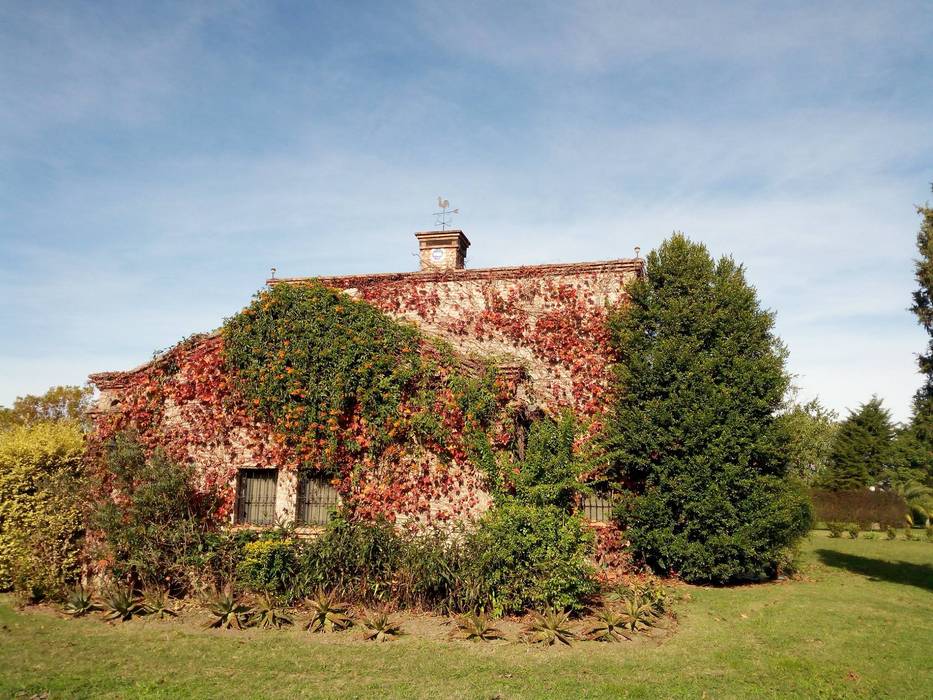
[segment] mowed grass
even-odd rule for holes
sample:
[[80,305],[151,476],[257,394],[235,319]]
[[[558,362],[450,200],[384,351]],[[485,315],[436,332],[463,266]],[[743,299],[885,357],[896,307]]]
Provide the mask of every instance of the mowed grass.
[[816,531],[804,545],[802,579],[765,585],[724,588],[680,587],[677,630],[661,639],[618,644],[579,643],[570,648],[538,649],[515,643],[471,643],[446,640],[446,628],[434,619],[411,618],[405,624],[413,633],[385,645],[361,641],[353,631],[325,637],[295,630],[220,632],[200,629],[193,620],[168,622],[142,620],[110,625],[95,619],[68,620],[48,610],[16,611],[10,598],[0,599],[0,697],[116,697],[151,698],[458,697],[469,698],[576,697],[713,698],[823,697],[933,698],[933,543],[831,539]]

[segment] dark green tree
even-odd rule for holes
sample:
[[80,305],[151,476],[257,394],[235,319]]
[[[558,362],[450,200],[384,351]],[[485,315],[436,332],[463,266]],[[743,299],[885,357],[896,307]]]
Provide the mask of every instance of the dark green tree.
[[829,467],[822,482],[823,487],[835,490],[851,490],[866,487],[881,481],[886,470],[891,466],[893,441],[895,433],[890,414],[883,406],[880,398],[874,397],[854,411],[840,424],[833,443]]
[[747,283],[743,267],[726,256],[715,262],[705,247],[677,233],[647,257],[647,276],[629,285],[630,303],[614,315],[610,322],[617,363],[617,400],[607,420],[606,434],[614,479],[629,490],[617,513],[638,555],[657,570],[678,572],[685,580],[722,582],[773,577],[789,549],[810,528],[810,503],[798,481],[788,477],[787,436],[784,424],[776,419],[790,380],[785,369],[786,350],[773,331],[774,314],[761,308],[754,288]]
[[913,405],[913,415],[909,430],[915,458],[910,466],[925,473],[925,481],[933,486],[933,207],[918,207],[918,212],[922,219],[921,227],[917,237],[917,248],[920,256],[915,262],[915,276],[918,286],[913,295],[913,302],[911,309],[930,338],[925,353],[920,354],[918,358],[919,369],[924,376],[923,384],[915,395]]

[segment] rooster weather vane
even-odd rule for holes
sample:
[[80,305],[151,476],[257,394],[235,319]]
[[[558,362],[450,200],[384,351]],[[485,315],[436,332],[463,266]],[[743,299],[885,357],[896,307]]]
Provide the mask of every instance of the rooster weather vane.
[[450,218],[455,214],[460,214],[459,209],[450,209],[450,204],[448,200],[438,196],[438,208],[441,210],[434,213],[435,219],[435,225],[439,227],[442,232],[451,224]]

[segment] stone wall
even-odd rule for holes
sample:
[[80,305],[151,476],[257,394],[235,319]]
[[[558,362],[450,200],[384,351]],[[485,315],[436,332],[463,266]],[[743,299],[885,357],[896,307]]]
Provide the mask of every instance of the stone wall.
[[[100,391],[96,409],[91,414],[96,427],[90,438],[92,446],[101,446],[118,431],[133,428],[149,451],[161,448],[174,460],[194,465],[204,490],[220,488],[225,504],[217,517],[233,524],[237,470],[248,468],[278,469],[276,488],[276,517],[286,522],[295,521],[298,461],[271,426],[256,418],[241,399],[225,369],[222,354],[222,338],[217,334],[188,340],[157,359],[131,371],[98,373],[90,377]],[[430,451],[411,446],[400,446],[377,463],[370,465],[359,478],[343,474],[335,479],[342,499],[362,516],[421,525],[474,520],[488,508],[492,500],[484,485],[483,475],[469,462],[444,463]]]

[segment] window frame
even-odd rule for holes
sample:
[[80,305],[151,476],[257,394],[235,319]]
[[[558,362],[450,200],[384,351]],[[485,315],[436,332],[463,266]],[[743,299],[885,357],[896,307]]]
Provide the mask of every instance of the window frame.
[[616,504],[618,493],[611,489],[594,490],[590,493],[584,494],[580,506],[580,511],[585,519],[589,522],[594,523],[602,523],[607,524],[612,522],[612,512]]
[[[341,503],[340,493],[331,485],[328,476],[309,472],[299,472],[298,476],[297,495],[295,514],[295,522],[296,526],[313,527],[324,527],[332,520],[332,513]],[[309,486],[312,496],[309,498]]]
[[[272,468],[251,467],[237,470],[235,514],[235,524],[242,525],[260,527],[275,525],[277,518],[278,469]],[[260,493],[255,494],[251,493],[253,480],[261,482]],[[258,517],[251,511],[252,506],[262,512],[262,517]]]

